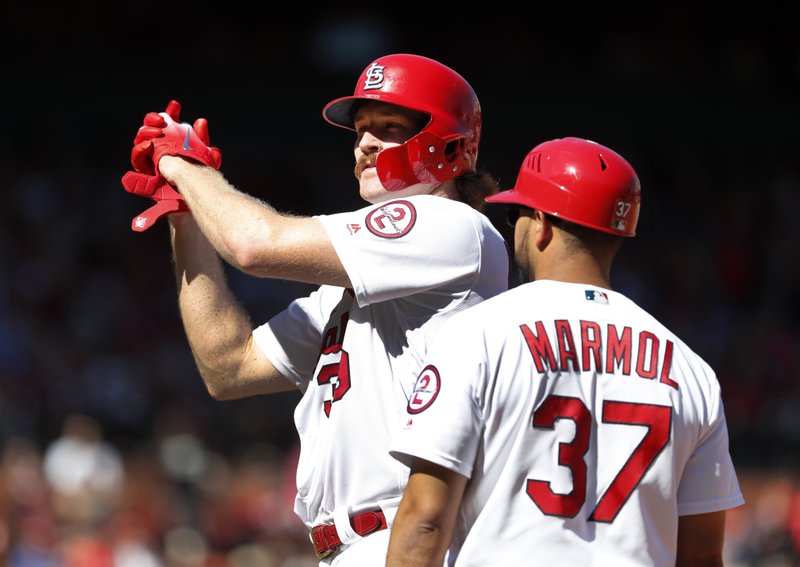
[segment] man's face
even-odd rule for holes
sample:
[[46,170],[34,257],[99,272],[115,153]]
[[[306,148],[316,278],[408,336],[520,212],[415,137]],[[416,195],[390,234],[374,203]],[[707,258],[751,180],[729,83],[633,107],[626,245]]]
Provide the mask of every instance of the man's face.
[[431,192],[432,184],[417,184],[398,191],[388,192],[381,183],[375,167],[378,154],[388,148],[399,146],[421,131],[429,119],[427,115],[404,107],[378,101],[363,103],[357,110],[354,119],[354,126],[357,136],[354,152],[356,163],[354,173],[359,182],[361,197],[368,202],[377,203],[392,198]]

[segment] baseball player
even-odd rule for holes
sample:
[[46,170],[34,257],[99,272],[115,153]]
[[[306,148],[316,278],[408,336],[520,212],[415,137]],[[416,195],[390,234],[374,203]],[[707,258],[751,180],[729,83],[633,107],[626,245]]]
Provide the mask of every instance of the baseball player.
[[672,332],[622,294],[610,289],[611,261],[625,237],[634,237],[640,208],[640,183],[629,163],[611,149],[585,139],[562,138],[537,145],[524,159],[514,188],[486,198],[489,202],[504,203],[516,214],[514,250],[524,283],[450,319],[440,331],[408,400],[406,423],[391,443],[391,454],[411,466],[411,475],[391,535],[387,566],[446,565],[468,566],[513,565],[605,566],[721,566],[725,510],[744,503],[731,459],[719,383],[712,368]]
[[[354,152],[360,195],[369,205],[353,212],[305,217],[284,214],[232,187],[218,170],[222,153],[210,145],[207,123],[201,118],[192,125],[179,123],[179,107],[174,103],[163,113],[149,113],[136,138],[131,160],[136,168],[122,179],[126,190],[155,199],[158,215],[169,214],[182,319],[197,365],[211,396],[222,400],[299,388],[304,394],[294,413],[301,444],[295,512],[307,526],[321,565],[376,565],[385,562],[391,524],[407,480],[408,468],[388,455],[390,432],[398,426],[429,343],[445,319],[507,289],[509,254],[502,236],[481,212],[485,197],[498,191],[494,178],[476,169],[481,127],[481,109],[473,88],[456,72],[433,59],[411,54],[391,54],[370,62],[359,78],[353,95],[331,101],[323,110],[325,121],[356,133]],[[320,284],[310,296],[298,299],[271,320],[254,328],[226,285],[220,258],[252,275]],[[150,227],[154,220],[145,213],[133,228]]]

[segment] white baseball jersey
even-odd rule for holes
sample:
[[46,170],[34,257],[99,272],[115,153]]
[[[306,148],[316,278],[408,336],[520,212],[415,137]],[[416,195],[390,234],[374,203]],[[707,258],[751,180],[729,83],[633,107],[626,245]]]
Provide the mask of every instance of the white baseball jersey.
[[399,426],[411,389],[425,357],[430,340],[445,320],[451,315],[508,289],[508,252],[504,240],[487,218],[464,203],[426,194],[399,199],[347,213],[320,216],[352,284],[352,289],[323,285],[308,297],[293,301],[288,308],[254,331],[254,340],[280,372],[296,383],[304,394],[294,413],[301,446],[297,475],[298,493],[294,510],[309,527],[345,513],[382,505],[390,521],[407,482],[408,469],[388,454],[391,431]]
[[622,294],[592,286],[544,280],[521,285],[451,319],[440,331],[408,402],[406,422],[393,440],[391,454],[406,463],[414,455],[469,477],[447,563],[460,566],[517,565],[604,566],[674,566],[676,554],[678,516],[719,511],[744,503],[729,452],[727,428],[717,378],[709,366],[669,330]]

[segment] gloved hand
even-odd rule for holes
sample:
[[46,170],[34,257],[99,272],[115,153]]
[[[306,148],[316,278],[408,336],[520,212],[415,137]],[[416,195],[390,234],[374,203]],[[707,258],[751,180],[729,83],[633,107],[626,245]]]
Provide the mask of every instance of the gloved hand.
[[219,170],[222,157],[219,149],[210,145],[207,120],[203,118],[197,119],[194,124],[180,123],[180,115],[181,105],[173,99],[168,105],[165,112],[159,113],[151,112],[145,116],[143,126],[138,129],[131,155],[131,163],[136,171],[151,175],[158,174],[158,163],[163,155],[182,156]]
[[148,113],[134,140],[134,147],[131,154],[131,160],[134,170],[126,173],[122,179],[123,186],[127,192],[152,198],[156,203],[132,220],[131,230],[141,232],[148,229],[161,217],[170,213],[190,211],[184,199],[158,172],[158,162],[163,155],[183,156],[218,170],[221,164],[221,153],[218,148],[210,146],[207,120],[203,118],[197,119],[192,127],[186,123],[179,123],[181,106],[177,101],[172,100],[164,113]]
[[138,232],[143,232],[152,226],[162,216],[177,212],[188,212],[189,208],[182,196],[160,175],[150,175],[134,171],[129,171],[122,178],[122,183],[125,190],[131,193],[149,197],[156,201],[156,204],[139,214],[132,220],[131,229]]

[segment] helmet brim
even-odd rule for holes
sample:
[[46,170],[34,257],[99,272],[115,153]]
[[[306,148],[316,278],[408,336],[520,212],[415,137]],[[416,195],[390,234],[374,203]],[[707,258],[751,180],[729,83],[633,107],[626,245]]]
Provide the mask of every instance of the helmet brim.
[[354,116],[357,106],[365,101],[370,99],[363,97],[348,96],[335,99],[327,104],[323,109],[323,116],[326,121],[336,126],[342,127],[347,129],[354,130]]
[[326,121],[336,126],[355,131],[354,118],[359,107],[366,102],[375,102],[402,107],[417,112],[427,115],[428,121],[427,127],[431,120],[431,113],[417,108],[396,102],[389,96],[384,95],[382,96],[348,96],[335,99],[327,104],[323,109],[323,116]]
[[510,188],[509,190],[501,191],[492,195],[485,197],[486,202],[491,203],[514,204],[531,208],[538,208],[534,202],[519,191]]

